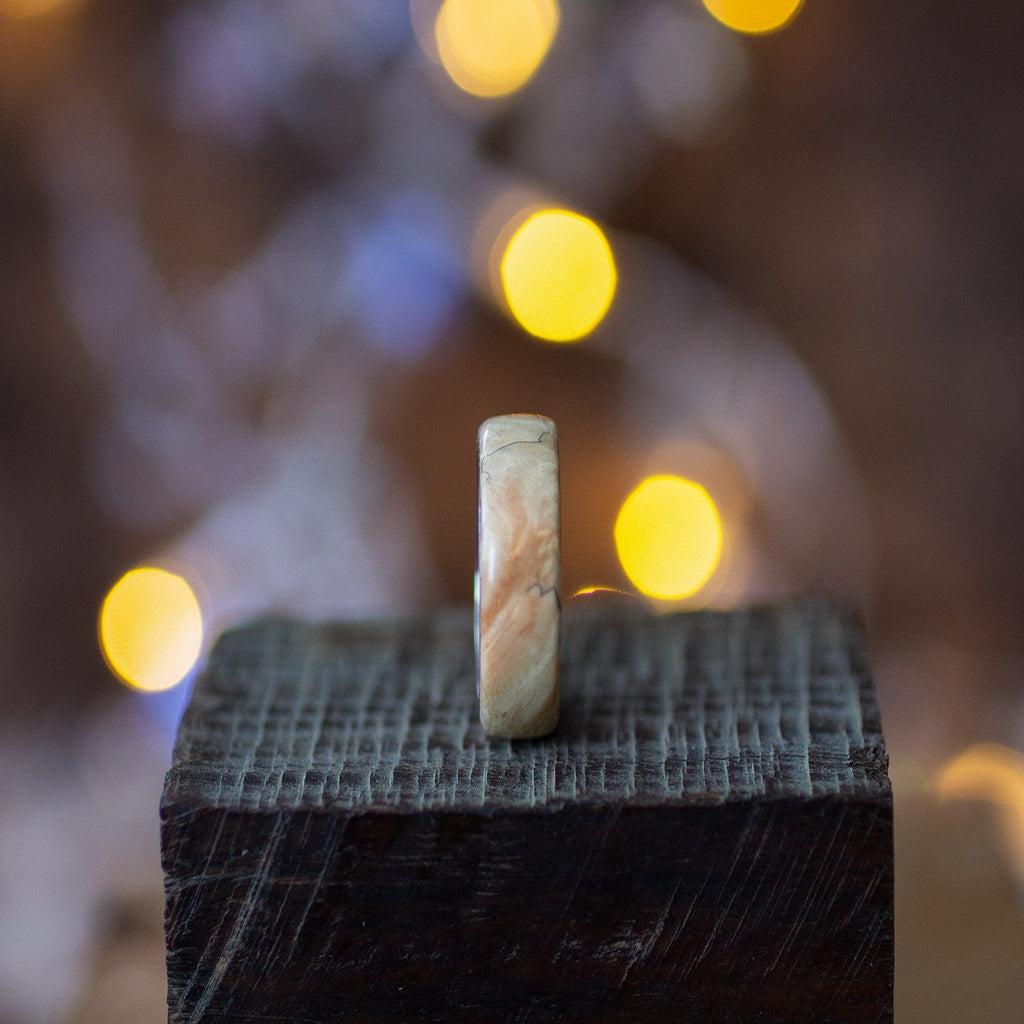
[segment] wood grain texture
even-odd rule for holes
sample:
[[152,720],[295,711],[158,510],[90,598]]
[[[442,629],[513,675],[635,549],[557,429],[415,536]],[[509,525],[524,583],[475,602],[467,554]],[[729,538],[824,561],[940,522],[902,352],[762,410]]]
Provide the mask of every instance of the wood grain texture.
[[559,662],[561,595],[560,501],[557,426],[548,417],[516,413],[486,419],[478,431],[479,486],[478,553],[476,588],[480,719],[488,735],[514,739],[537,738],[554,731],[559,719]]
[[849,616],[822,603],[811,602],[726,613],[568,615],[564,618],[562,723],[551,737],[517,742],[486,737],[477,717],[471,614],[458,612],[413,621],[320,625],[274,620],[235,630],[222,637],[185,715],[162,803],[170,1021],[763,1021],[892,1021],[892,803],[879,714],[858,629]]

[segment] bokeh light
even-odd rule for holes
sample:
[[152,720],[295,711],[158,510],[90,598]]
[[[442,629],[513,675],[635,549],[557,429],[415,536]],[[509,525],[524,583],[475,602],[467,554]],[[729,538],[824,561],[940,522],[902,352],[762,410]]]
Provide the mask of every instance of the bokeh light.
[[703,587],[711,577],[719,560],[723,542],[721,520],[714,502],[706,490],[695,482],[679,477],[665,475],[646,478],[627,497],[618,514],[614,529],[615,544],[622,567],[631,581],[643,594],[660,599],[675,600],[691,596]]
[[438,12],[435,24],[435,39],[441,63],[453,81],[464,91],[477,96],[489,98],[506,95],[522,87],[535,73],[550,48],[558,28],[560,16],[556,0],[445,0]]
[[1024,878],[1024,753],[995,743],[978,743],[969,747],[945,764],[935,777],[935,792],[939,799],[981,800],[994,804],[1002,810],[1002,831],[1021,877]]
[[659,135],[684,145],[723,136],[734,122],[730,114],[737,106],[751,71],[748,54],[742,40],[735,33],[722,31],[720,24],[673,0],[648,7],[630,24],[627,68],[646,120]]
[[77,5],[81,0],[0,0],[0,14],[14,19],[26,19],[44,16],[64,8],[70,8]]
[[509,242],[521,226],[534,214],[554,207],[558,201],[551,195],[544,193],[532,186],[517,183],[512,185],[504,185],[485,197],[475,210],[476,222],[471,235],[469,258],[470,271],[477,286],[500,305],[507,307],[502,278],[502,264]]
[[103,652],[112,670],[129,686],[145,691],[161,691],[177,685],[192,669],[201,651],[203,631],[202,613],[194,590],[183,577],[158,567],[144,567],[130,570],[111,589],[104,600],[100,616],[100,639]]
[[345,271],[335,285],[335,297],[340,305],[347,302],[369,339],[379,349],[404,360],[412,360],[425,354],[441,336],[443,326],[461,294],[460,264],[448,227],[449,213],[442,202],[430,193],[409,190],[390,196],[368,224],[353,238]]
[[534,213],[517,230],[506,247],[501,263],[501,280],[505,298],[514,317],[528,332],[546,340],[562,342],[578,340],[592,331],[606,315],[615,293],[617,273],[611,247],[601,229],[591,220],[573,212],[553,209]]
[[756,34],[770,32],[780,29],[789,23],[802,5],[803,0],[703,0],[705,7],[716,19],[728,27],[741,32]]
[[1024,809],[1024,754],[995,743],[979,743],[969,747],[944,765],[936,777],[936,793],[942,799],[976,799],[987,800]]

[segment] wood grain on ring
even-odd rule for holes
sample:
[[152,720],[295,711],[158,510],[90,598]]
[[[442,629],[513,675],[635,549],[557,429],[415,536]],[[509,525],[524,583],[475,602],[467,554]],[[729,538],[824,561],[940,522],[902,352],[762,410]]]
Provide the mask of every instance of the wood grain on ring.
[[554,422],[542,416],[520,414],[494,417],[481,424],[478,437],[479,468],[480,472],[477,601],[478,686],[481,721],[488,734],[510,738],[530,738],[548,734],[556,727],[559,715],[560,555],[560,509],[557,434]]

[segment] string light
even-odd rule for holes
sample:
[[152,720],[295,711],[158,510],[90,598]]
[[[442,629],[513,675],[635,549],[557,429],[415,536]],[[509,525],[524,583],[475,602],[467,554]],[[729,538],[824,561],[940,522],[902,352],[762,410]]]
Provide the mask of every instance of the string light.
[[782,28],[792,20],[802,5],[803,0],[703,0],[704,6],[718,21],[730,28],[744,33],[757,34],[772,32]]
[[514,234],[505,249],[501,264],[501,277],[504,296],[514,317],[530,333],[546,340],[560,342],[575,341],[590,333],[602,320],[610,307],[616,289],[617,273],[611,248],[601,229],[588,218],[566,210],[551,209],[533,213]]
[[438,12],[434,28],[438,55],[446,71],[458,87],[473,95],[489,98],[507,95],[522,87],[536,72],[547,53],[557,32],[560,16],[556,0],[445,0]]
[[621,507],[614,528],[614,538],[619,559],[628,577],[643,594],[660,599],[677,600],[693,595],[708,582],[718,563],[722,547],[722,526],[717,507],[706,490],[694,481],[667,475],[647,478],[632,491]]
[[109,591],[102,605],[99,624],[101,647],[110,667],[127,686],[146,691],[166,690],[178,684],[191,670],[200,654],[203,631],[202,614],[194,591],[184,577],[154,566],[129,570]]

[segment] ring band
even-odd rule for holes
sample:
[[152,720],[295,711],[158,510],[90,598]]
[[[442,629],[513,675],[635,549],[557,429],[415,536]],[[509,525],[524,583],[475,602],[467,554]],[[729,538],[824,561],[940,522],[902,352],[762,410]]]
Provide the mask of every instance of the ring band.
[[554,421],[542,416],[520,414],[491,417],[480,426],[478,437],[479,477],[478,557],[475,606],[478,685],[481,723],[488,734],[516,739],[544,736],[557,726],[559,712],[560,590],[560,508],[557,433]]

